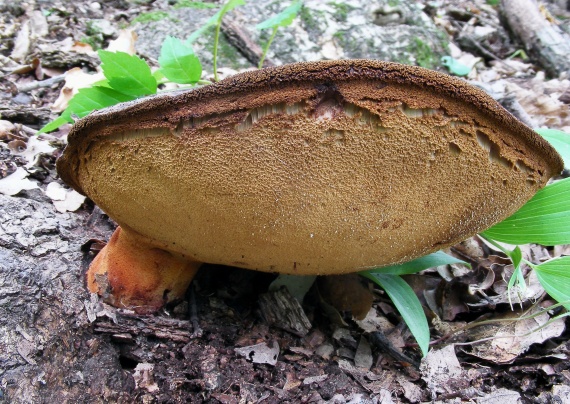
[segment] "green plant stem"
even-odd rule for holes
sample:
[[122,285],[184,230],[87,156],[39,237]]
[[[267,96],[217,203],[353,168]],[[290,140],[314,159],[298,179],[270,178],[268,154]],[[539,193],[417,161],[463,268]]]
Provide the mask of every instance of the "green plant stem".
[[222,15],[221,14],[216,26],[214,40],[213,61],[213,66],[214,82],[218,82],[219,80],[218,74],[217,71],[217,57],[218,49],[219,37],[221,26]]
[[259,62],[258,67],[260,70],[263,66],[263,63],[266,57],[269,48],[276,35],[279,26],[275,26],[277,27],[274,27],[271,35],[265,47],[264,47],[262,56]]
[[498,243],[491,239],[486,237],[481,234],[477,235],[482,238],[486,241],[494,246],[502,252],[508,257],[510,258],[510,255],[508,251],[502,246]]

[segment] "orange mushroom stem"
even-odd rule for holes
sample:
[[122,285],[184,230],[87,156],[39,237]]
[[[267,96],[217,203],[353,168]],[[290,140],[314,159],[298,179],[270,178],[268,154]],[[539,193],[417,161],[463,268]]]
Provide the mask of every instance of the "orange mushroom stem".
[[93,293],[97,293],[103,296],[106,302],[115,306],[132,309],[139,313],[148,313],[156,311],[168,303],[181,300],[201,264],[187,259],[158,247],[147,238],[129,229],[118,227],[113,234],[108,243],[95,258],[90,267],[87,274],[88,289]]

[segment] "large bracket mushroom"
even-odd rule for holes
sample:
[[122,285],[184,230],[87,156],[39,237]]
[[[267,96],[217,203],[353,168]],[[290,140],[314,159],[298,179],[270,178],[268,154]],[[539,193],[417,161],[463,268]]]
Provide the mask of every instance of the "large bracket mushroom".
[[114,305],[152,311],[183,296],[200,263],[224,264],[263,271],[293,274],[341,274],[410,260],[461,241],[512,214],[564,167],[554,148],[483,92],[459,79],[417,67],[370,60],[348,60],[301,63],[244,73],[193,91],[167,93],[98,111],[77,122],[69,135],[69,144],[56,166],[64,181],[93,200],[121,226],[88,271],[88,287]]

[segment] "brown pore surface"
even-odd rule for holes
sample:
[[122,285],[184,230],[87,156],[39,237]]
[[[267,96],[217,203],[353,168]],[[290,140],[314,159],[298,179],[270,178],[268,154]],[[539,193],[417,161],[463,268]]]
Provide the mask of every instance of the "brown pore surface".
[[563,167],[560,157],[544,140],[505,111],[485,93],[459,80],[433,71],[384,61],[338,61],[303,63],[241,74],[210,86],[183,93],[166,94],[100,111],[78,122],[69,136],[69,145],[57,166],[65,182],[94,200],[111,218],[150,239],[158,246],[182,254],[193,261],[232,265],[246,268],[296,274],[323,274],[342,273],[409,260],[458,242],[511,215]]

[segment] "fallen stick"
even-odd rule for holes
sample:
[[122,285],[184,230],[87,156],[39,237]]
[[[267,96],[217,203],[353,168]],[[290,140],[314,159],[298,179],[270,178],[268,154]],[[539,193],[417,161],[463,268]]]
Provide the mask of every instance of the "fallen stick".
[[570,36],[564,32],[554,23],[549,20],[542,14],[536,1],[534,0],[501,0],[501,6],[502,12],[509,26],[512,31],[524,45],[528,53],[534,57],[550,76],[557,77],[564,72],[570,76]]

